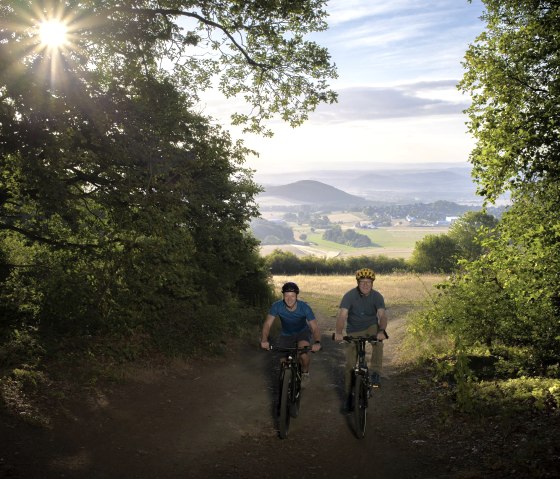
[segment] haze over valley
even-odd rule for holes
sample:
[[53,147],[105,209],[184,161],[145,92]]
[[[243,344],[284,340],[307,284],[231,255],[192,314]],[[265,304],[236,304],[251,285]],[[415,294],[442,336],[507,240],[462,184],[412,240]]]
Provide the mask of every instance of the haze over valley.
[[[436,202],[441,200],[470,205],[482,205],[482,198],[476,195],[476,187],[471,176],[471,167],[459,163],[442,164],[404,165],[400,166],[376,164],[367,169],[326,170],[291,171],[280,174],[255,173],[255,180],[265,188],[264,192],[258,196],[257,201],[261,206],[269,206],[275,204],[285,204],[338,202],[349,204],[370,203],[396,203],[400,204]],[[318,187],[316,181],[339,190],[328,192]],[[326,197],[316,198],[317,193],[327,194]]]

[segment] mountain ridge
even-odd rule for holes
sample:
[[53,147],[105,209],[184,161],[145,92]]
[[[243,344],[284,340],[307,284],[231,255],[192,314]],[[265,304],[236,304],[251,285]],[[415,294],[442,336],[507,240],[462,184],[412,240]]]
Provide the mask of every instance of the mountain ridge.
[[257,198],[257,202],[261,199],[269,197],[282,199],[294,202],[301,202],[301,204],[351,204],[356,205],[369,203],[369,201],[361,197],[347,193],[333,186],[314,180],[300,180],[295,182],[283,185],[266,187],[264,192],[260,193]]
[[[408,168],[357,170],[324,170],[289,172],[279,175],[258,174],[254,177],[266,191],[259,197],[269,205],[275,196],[293,204],[308,203],[317,203],[316,199],[307,196],[303,202],[303,195],[293,191],[291,185],[301,181],[314,181],[335,189],[330,193],[334,196],[329,199],[326,190],[320,189],[321,197],[329,204],[337,203],[338,198],[345,204],[350,204],[387,203],[427,203],[441,200],[467,204],[482,204],[482,199],[476,195],[476,186],[471,175],[471,167],[464,166],[424,167],[420,166],[413,168]],[[345,199],[341,193],[349,195]]]

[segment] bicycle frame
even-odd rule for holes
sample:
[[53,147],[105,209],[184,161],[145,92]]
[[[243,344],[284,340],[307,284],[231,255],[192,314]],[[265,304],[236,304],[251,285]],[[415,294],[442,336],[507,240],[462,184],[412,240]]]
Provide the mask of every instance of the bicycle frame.
[[367,411],[371,388],[369,372],[366,359],[366,342],[374,343],[378,342],[376,334],[369,336],[362,336],[356,337],[350,336],[346,336],[342,339],[349,343],[356,342],[357,350],[356,362],[352,371],[351,392],[353,395],[353,409],[355,421],[355,432],[357,437],[362,439],[365,435]]
[[301,395],[301,389],[302,371],[299,356],[305,352],[312,352],[310,347],[299,348],[297,345],[293,348],[287,348],[275,347],[270,349],[282,352],[286,352],[286,355],[281,363],[279,382],[279,406],[278,410],[279,416],[279,431],[281,439],[288,435],[290,419],[292,417],[297,417],[299,413],[299,406]]

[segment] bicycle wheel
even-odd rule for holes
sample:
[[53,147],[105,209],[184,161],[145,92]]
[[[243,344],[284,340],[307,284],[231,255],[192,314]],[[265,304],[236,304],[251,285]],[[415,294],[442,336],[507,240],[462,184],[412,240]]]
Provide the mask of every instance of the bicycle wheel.
[[285,369],[283,375],[281,386],[280,395],[279,420],[279,430],[280,438],[284,438],[288,435],[290,420],[290,388],[292,380],[292,371],[289,369]]
[[290,389],[290,394],[289,392],[290,402],[289,411],[292,418],[296,418],[299,414],[300,403],[301,393],[301,379],[301,370],[293,377],[292,386]]
[[360,439],[364,438],[366,428],[367,406],[367,386],[362,375],[356,375],[354,385],[354,423],[356,436]]

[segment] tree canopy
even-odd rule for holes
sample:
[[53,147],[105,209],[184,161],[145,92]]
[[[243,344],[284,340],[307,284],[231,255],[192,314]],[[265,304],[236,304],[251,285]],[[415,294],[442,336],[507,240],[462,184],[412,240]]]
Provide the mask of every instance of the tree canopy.
[[477,143],[471,155],[475,177],[479,183],[481,194],[491,200],[508,190],[513,194],[524,192],[526,184],[537,183],[546,186],[547,182],[557,183],[560,169],[560,52],[560,6],[553,0],[484,0],[486,10],[482,18],[488,25],[466,52],[464,64],[466,72],[460,86],[463,91],[470,94],[473,102],[467,112],[469,119],[469,128]]
[[[468,49],[464,64],[466,71],[459,88],[472,96],[472,103],[467,111],[469,128],[477,143],[470,156],[480,193],[490,204],[505,192],[510,193],[511,204],[491,233],[480,236],[480,253],[445,285],[433,308],[425,314],[422,325],[428,330],[449,333],[458,352],[487,352],[497,358],[501,376],[506,378],[530,375],[559,378],[560,350],[560,263],[560,156],[560,3],[548,0],[483,0],[486,8],[483,18],[487,26]],[[450,234],[459,235],[453,229]]]
[[[218,87],[227,98],[242,96],[249,112],[237,112],[233,120],[253,131],[266,133],[265,121],[276,115],[293,125],[299,125],[319,102],[333,102],[336,97],[325,83],[336,74],[326,49],[304,39],[308,33],[326,28],[323,1],[126,1],[0,2],[0,35],[0,256],[2,263],[0,311],[8,326],[3,338],[12,330],[88,334],[104,329],[138,337],[145,334],[162,343],[213,341],[234,323],[236,304],[255,305],[268,298],[267,273],[247,225],[258,213],[254,200],[259,188],[243,165],[249,150],[200,112],[198,101],[202,92]],[[66,42],[56,47],[41,41],[39,30],[42,21],[56,18],[67,28]]]

